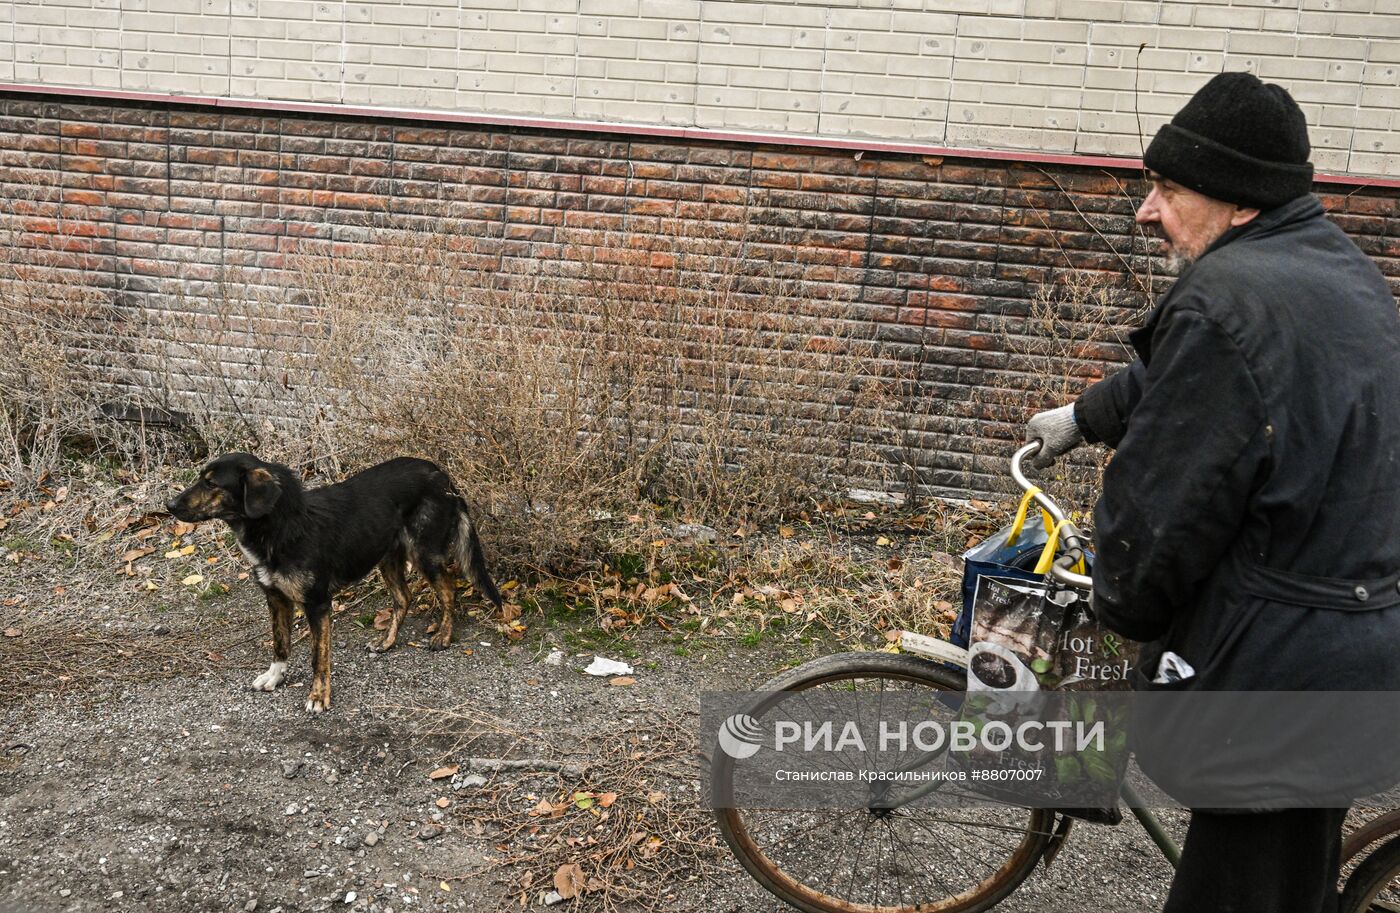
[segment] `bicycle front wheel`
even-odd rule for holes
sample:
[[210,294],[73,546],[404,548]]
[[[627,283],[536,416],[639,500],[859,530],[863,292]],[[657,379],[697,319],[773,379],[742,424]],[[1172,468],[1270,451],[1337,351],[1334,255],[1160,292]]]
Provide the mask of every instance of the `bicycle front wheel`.
[[1395,837],[1380,846],[1362,861],[1347,880],[1339,907],[1340,913],[1400,913],[1400,837]]
[[[802,809],[722,808],[715,810],[722,835],[744,868],[769,891],[805,913],[971,913],[988,909],[1010,894],[1033,870],[1052,834],[1053,811],[1015,807],[889,808],[874,805],[861,809]],[[765,686],[766,697],[749,712],[758,720],[804,693],[921,694],[965,690],[965,673],[918,657],[885,653],[852,653],[827,657],[798,667]],[[730,795],[735,763],[723,752],[713,753],[712,779],[715,796]],[[957,712],[933,699],[928,705],[945,708],[950,720]]]

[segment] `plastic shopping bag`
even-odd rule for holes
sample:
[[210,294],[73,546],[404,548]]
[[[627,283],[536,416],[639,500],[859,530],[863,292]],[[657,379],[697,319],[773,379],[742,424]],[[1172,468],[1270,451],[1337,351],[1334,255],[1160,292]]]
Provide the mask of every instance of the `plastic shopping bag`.
[[965,552],[962,585],[962,606],[949,638],[953,644],[963,647],[969,646],[974,601],[979,580],[984,576],[1034,581],[1042,578],[1033,572],[1052,529],[1049,517],[1042,513],[1042,523],[1025,528],[1028,511],[1037,489],[1032,489],[1023,497],[1014,521]]
[[[1060,751],[1010,749],[970,756],[963,763],[981,771],[1015,771],[1020,779],[1037,782],[1037,794],[1058,797],[1064,812],[1091,820],[1112,822],[1121,816],[1110,806],[1128,762],[1126,703],[1116,704],[1066,692],[1128,690],[1136,661],[1137,645],[1105,629],[1091,613],[1086,593],[1059,586],[1046,576],[1035,581],[985,575],[978,580],[971,623],[968,671],[968,695],[961,715],[978,727],[997,720],[1014,729],[1023,721],[1048,718],[1065,719],[1088,728],[1103,722],[1104,739],[1101,746]],[[1054,535],[1043,562],[1048,567]],[[983,775],[983,784],[1003,782]],[[998,794],[994,786],[978,790]]]

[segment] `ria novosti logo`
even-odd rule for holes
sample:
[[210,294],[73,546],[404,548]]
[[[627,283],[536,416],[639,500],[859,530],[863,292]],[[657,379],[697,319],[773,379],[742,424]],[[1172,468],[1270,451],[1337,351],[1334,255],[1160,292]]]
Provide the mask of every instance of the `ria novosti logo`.
[[743,713],[736,713],[727,718],[718,730],[717,738],[721,748],[727,755],[736,760],[745,760],[756,754],[762,746],[762,727],[750,716]]

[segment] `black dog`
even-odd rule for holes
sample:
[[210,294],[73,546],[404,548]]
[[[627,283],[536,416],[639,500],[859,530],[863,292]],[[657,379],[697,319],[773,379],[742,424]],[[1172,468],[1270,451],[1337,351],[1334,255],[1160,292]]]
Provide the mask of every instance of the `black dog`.
[[330,658],[331,598],[338,590],[363,578],[377,565],[394,601],[393,617],[383,640],[370,648],[381,652],[393,647],[410,601],[404,577],[408,559],[426,577],[442,605],[442,617],[429,646],[440,650],[451,643],[458,571],[468,571],[478,587],[498,608],[502,600],[489,575],[479,539],[465,503],[444,471],[426,459],[398,458],[367,469],[338,484],[307,491],[290,468],[243,453],[231,453],[212,461],[201,471],[199,480],[166,505],[170,513],[186,523],[218,518],[230,524],[266,596],[273,629],[273,661],[268,670],[253,681],[253,689],[273,691],[283,682],[288,664],[294,609],[302,608],[312,637],[313,679],[305,709],[319,713],[330,706]]

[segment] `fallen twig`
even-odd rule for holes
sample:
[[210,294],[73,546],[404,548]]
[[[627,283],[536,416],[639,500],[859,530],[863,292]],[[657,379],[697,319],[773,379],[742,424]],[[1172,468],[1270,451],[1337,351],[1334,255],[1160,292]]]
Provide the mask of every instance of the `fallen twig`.
[[469,758],[462,762],[462,766],[468,770],[481,773],[496,773],[518,771],[547,772],[557,773],[564,777],[581,778],[586,775],[587,766],[567,762],[538,758],[524,759]]
[[464,827],[489,832],[495,851],[486,868],[444,875],[444,880],[468,880],[493,871],[504,891],[501,909],[533,906],[564,885],[579,898],[594,910],[682,910],[694,907],[682,887],[715,871],[723,862],[712,817],[700,804],[690,785],[699,776],[692,723],[658,714],[645,726],[609,733],[598,756],[584,765],[523,759],[472,759],[462,764],[474,770],[519,771],[553,774],[553,786],[542,788],[541,777],[502,778],[465,796],[454,811]]

